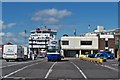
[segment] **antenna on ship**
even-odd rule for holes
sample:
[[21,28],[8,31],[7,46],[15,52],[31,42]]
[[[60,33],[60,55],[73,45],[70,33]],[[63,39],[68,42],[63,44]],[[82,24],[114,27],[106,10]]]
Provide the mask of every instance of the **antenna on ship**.
[[48,26],[44,26],[45,30],[47,27]]

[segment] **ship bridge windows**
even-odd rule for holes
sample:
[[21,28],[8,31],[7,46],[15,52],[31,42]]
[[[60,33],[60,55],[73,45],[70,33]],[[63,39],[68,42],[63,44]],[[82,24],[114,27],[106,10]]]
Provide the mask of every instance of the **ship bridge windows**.
[[36,32],[31,32],[31,34],[34,34]]

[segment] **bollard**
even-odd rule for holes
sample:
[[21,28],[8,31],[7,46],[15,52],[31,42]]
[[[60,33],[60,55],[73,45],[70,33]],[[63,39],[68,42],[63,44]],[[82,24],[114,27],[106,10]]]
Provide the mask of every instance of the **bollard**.
[[101,59],[98,61],[102,64],[103,63],[103,59]]
[[103,59],[91,58],[84,57],[80,57],[81,60],[93,62],[102,64],[103,63]]

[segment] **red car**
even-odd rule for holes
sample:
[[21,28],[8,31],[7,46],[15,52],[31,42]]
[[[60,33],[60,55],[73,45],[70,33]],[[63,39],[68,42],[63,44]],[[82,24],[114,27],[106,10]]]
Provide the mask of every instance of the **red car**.
[[40,53],[40,57],[44,57],[42,58],[46,57],[47,51],[45,49],[41,49]]

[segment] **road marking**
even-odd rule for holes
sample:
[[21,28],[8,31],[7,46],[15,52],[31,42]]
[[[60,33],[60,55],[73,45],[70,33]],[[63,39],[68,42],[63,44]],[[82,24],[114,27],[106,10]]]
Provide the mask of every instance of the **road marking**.
[[[6,78],[20,71],[32,66],[35,65],[39,64],[39,61],[38,63],[32,64],[24,67],[12,72],[9,74],[4,76],[3,78]],[[45,62],[44,60],[42,63]]]
[[45,79],[48,78],[49,75],[52,71],[52,69],[57,62],[55,62],[50,68],[47,73],[45,77]]
[[[26,62],[14,64],[5,66],[0,67],[0,69],[3,68],[12,66],[21,64],[34,62],[35,61],[28,61],[30,62]],[[43,59],[40,60],[43,61]],[[34,60],[37,61],[39,60]]]
[[103,67],[113,70],[118,72],[118,69],[116,69],[107,65],[100,65]]
[[86,76],[81,69],[75,64],[72,62],[71,62],[79,71],[83,76],[86,80],[87,78]]
[[0,67],[1,68],[9,67],[12,66],[20,64],[23,64],[21,63],[17,63],[19,64],[15,64],[4,66]]
[[112,64],[112,66],[118,66],[118,64]]

